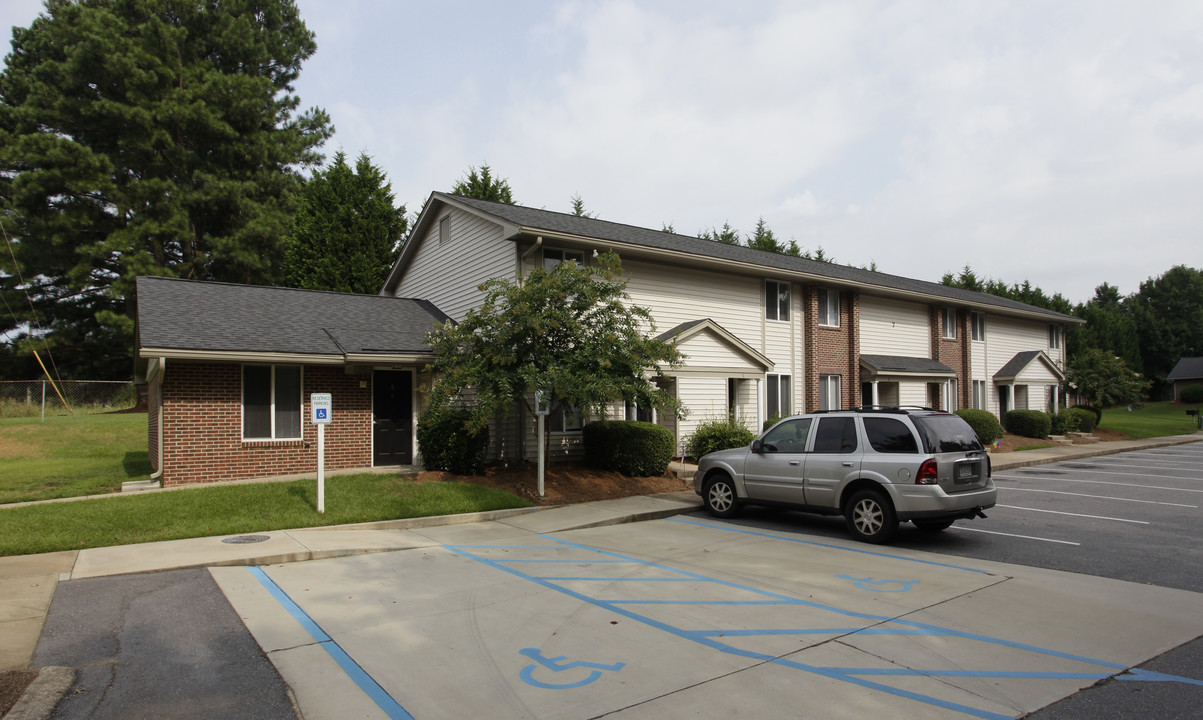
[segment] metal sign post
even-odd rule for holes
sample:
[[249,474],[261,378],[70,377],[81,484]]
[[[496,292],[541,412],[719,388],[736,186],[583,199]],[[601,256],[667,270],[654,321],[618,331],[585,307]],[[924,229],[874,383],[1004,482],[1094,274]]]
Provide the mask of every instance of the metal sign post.
[[538,453],[537,476],[537,487],[539,496],[544,497],[545,481],[545,417],[551,413],[546,391],[535,391],[535,411],[537,418]]
[[310,399],[311,415],[311,421],[317,428],[317,512],[324,515],[324,427],[331,422],[332,414],[332,393],[311,393]]

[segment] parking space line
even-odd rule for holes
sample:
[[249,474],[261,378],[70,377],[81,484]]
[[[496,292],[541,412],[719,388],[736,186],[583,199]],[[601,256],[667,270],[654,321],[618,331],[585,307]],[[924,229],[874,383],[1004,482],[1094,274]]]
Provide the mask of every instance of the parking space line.
[[976,532],[1039,541],[1076,546],[1080,546],[1082,543],[1040,537],[1015,534],[969,527],[965,526],[953,525],[948,529],[955,530]]
[[768,538],[776,540],[880,557],[926,565],[930,565],[983,574],[992,574],[987,571],[976,568],[955,565],[939,562],[895,555],[883,552],[800,539],[792,537],[713,524],[673,517],[667,519],[672,522],[698,526],[715,530]]
[[1017,492],[1034,492],[1065,495],[1108,500],[1146,504],[1163,505],[1177,507],[1197,509],[1197,505],[1184,504],[1116,497],[1112,496],[1102,496],[1078,493],[1031,488],[1020,488],[1004,487],[998,489]]
[[1149,525],[1149,522],[1143,521],[1085,514],[1034,508],[999,504],[995,507],[1023,510],[1046,513],[1066,515],[1070,516],[1097,519],[1110,520],[1114,521]]
[[[1135,473],[1121,472],[1112,472],[1101,470],[1071,468],[1054,465],[1051,469],[1057,472],[1071,472],[1092,474],[1101,474],[1125,476],[1130,476]],[[1031,470],[1014,475],[998,474],[993,477],[1015,478],[1032,477],[1048,477],[1049,473],[1044,473],[1040,470]],[[1153,475],[1146,473],[1140,473],[1144,477],[1154,477],[1166,479],[1175,479],[1189,481],[1197,478],[1163,475]],[[1183,490],[1189,492],[1203,492],[1203,490],[1176,488],[1164,488],[1175,490]],[[1142,485],[1137,484],[1138,487],[1151,487]]]
[[[1110,481],[1091,480],[1056,477],[1049,475],[1040,475],[1036,473],[1017,475],[1010,475],[994,474],[992,478],[1009,480],[1016,479],[1029,479],[1034,477],[1057,482],[1098,484],[1146,489],[1174,491],[1194,493],[1203,493],[1203,489],[1179,488],[1163,486],[1153,486],[1136,483],[1126,483]],[[1081,472],[1094,472],[1092,471],[1066,469],[1066,471]]]
[[253,566],[247,568],[271,595],[310,635],[331,657],[360,689],[392,720],[415,720],[412,716],[360,666],[302,609],[270,578],[262,568]]
[[[930,678],[938,677],[1010,678],[1019,679],[1076,679],[1101,680],[1127,670],[1124,665],[1007,640],[899,618],[857,612],[700,574],[549,536],[540,536],[555,544],[541,548],[593,552],[608,558],[622,558],[630,563],[697,580],[702,586],[736,590],[769,598],[768,604],[796,604],[870,622],[873,626],[824,628],[770,628],[759,630],[719,629],[707,630],[689,629],[629,609],[630,605],[683,604],[671,601],[608,600],[566,587],[548,578],[526,574],[516,563],[475,551],[506,548],[502,545],[446,545],[445,549],[562,594],[720,652],[800,670],[976,717],[1000,720],[1008,716],[865,679],[876,676]],[[768,653],[736,647],[718,638],[772,636],[786,634],[918,635],[950,637],[997,645],[1102,668],[1094,672],[1036,672],[1001,670],[972,671],[959,669],[844,667],[817,666]],[[764,605],[765,600],[727,601],[717,599],[713,601],[692,601],[684,604]],[[769,536],[777,541],[789,539]]]

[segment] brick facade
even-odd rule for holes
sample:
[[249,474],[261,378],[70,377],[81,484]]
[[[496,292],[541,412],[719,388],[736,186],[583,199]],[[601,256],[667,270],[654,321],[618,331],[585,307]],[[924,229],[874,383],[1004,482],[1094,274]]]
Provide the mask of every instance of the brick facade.
[[818,409],[820,404],[819,389],[821,375],[839,375],[842,407],[852,407],[859,404],[856,400],[860,393],[859,348],[860,327],[859,293],[841,289],[839,293],[839,327],[820,326],[818,322],[819,310],[819,287],[804,287],[802,298],[805,355],[803,359],[805,383],[802,412],[810,412]]
[[[955,371],[957,382],[957,409],[971,407],[970,356],[970,346],[968,341],[970,330],[970,313],[963,309],[955,309],[956,339],[948,339],[944,337],[944,320],[943,313],[944,305],[930,305],[929,310],[931,349],[931,359],[941,363]],[[937,391],[935,407],[943,407],[942,386]]]
[[[316,472],[316,426],[310,423],[307,398],[314,392],[332,393],[334,402],[333,422],[325,429],[325,468],[332,470],[372,466],[372,399],[370,382],[360,388],[363,378],[347,374],[342,367],[308,366],[302,370],[302,438],[297,440],[263,441],[242,441],[241,364],[169,362],[163,378],[161,409],[163,416],[163,485],[171,485]],[[157,442],[151,443],[152,455],[157,451]],[[151,433],[158,429],[152,420]]]

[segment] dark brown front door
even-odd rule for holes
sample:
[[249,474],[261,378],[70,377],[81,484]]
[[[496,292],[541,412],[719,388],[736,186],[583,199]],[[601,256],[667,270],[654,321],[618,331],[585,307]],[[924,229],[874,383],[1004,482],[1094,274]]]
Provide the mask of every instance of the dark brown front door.
[[373,375],[373,466],[407,465],[412,463],[412,373],[408,371],[375,371]]

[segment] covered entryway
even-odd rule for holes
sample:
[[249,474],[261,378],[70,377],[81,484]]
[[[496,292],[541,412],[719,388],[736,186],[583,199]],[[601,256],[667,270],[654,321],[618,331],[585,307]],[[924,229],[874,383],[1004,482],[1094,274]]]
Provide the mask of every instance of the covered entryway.
[[413,378],[411,370],[378,370],[373,372],[373,422],[372,426],[373,466],[404,465],[412,464],[413,455]]

